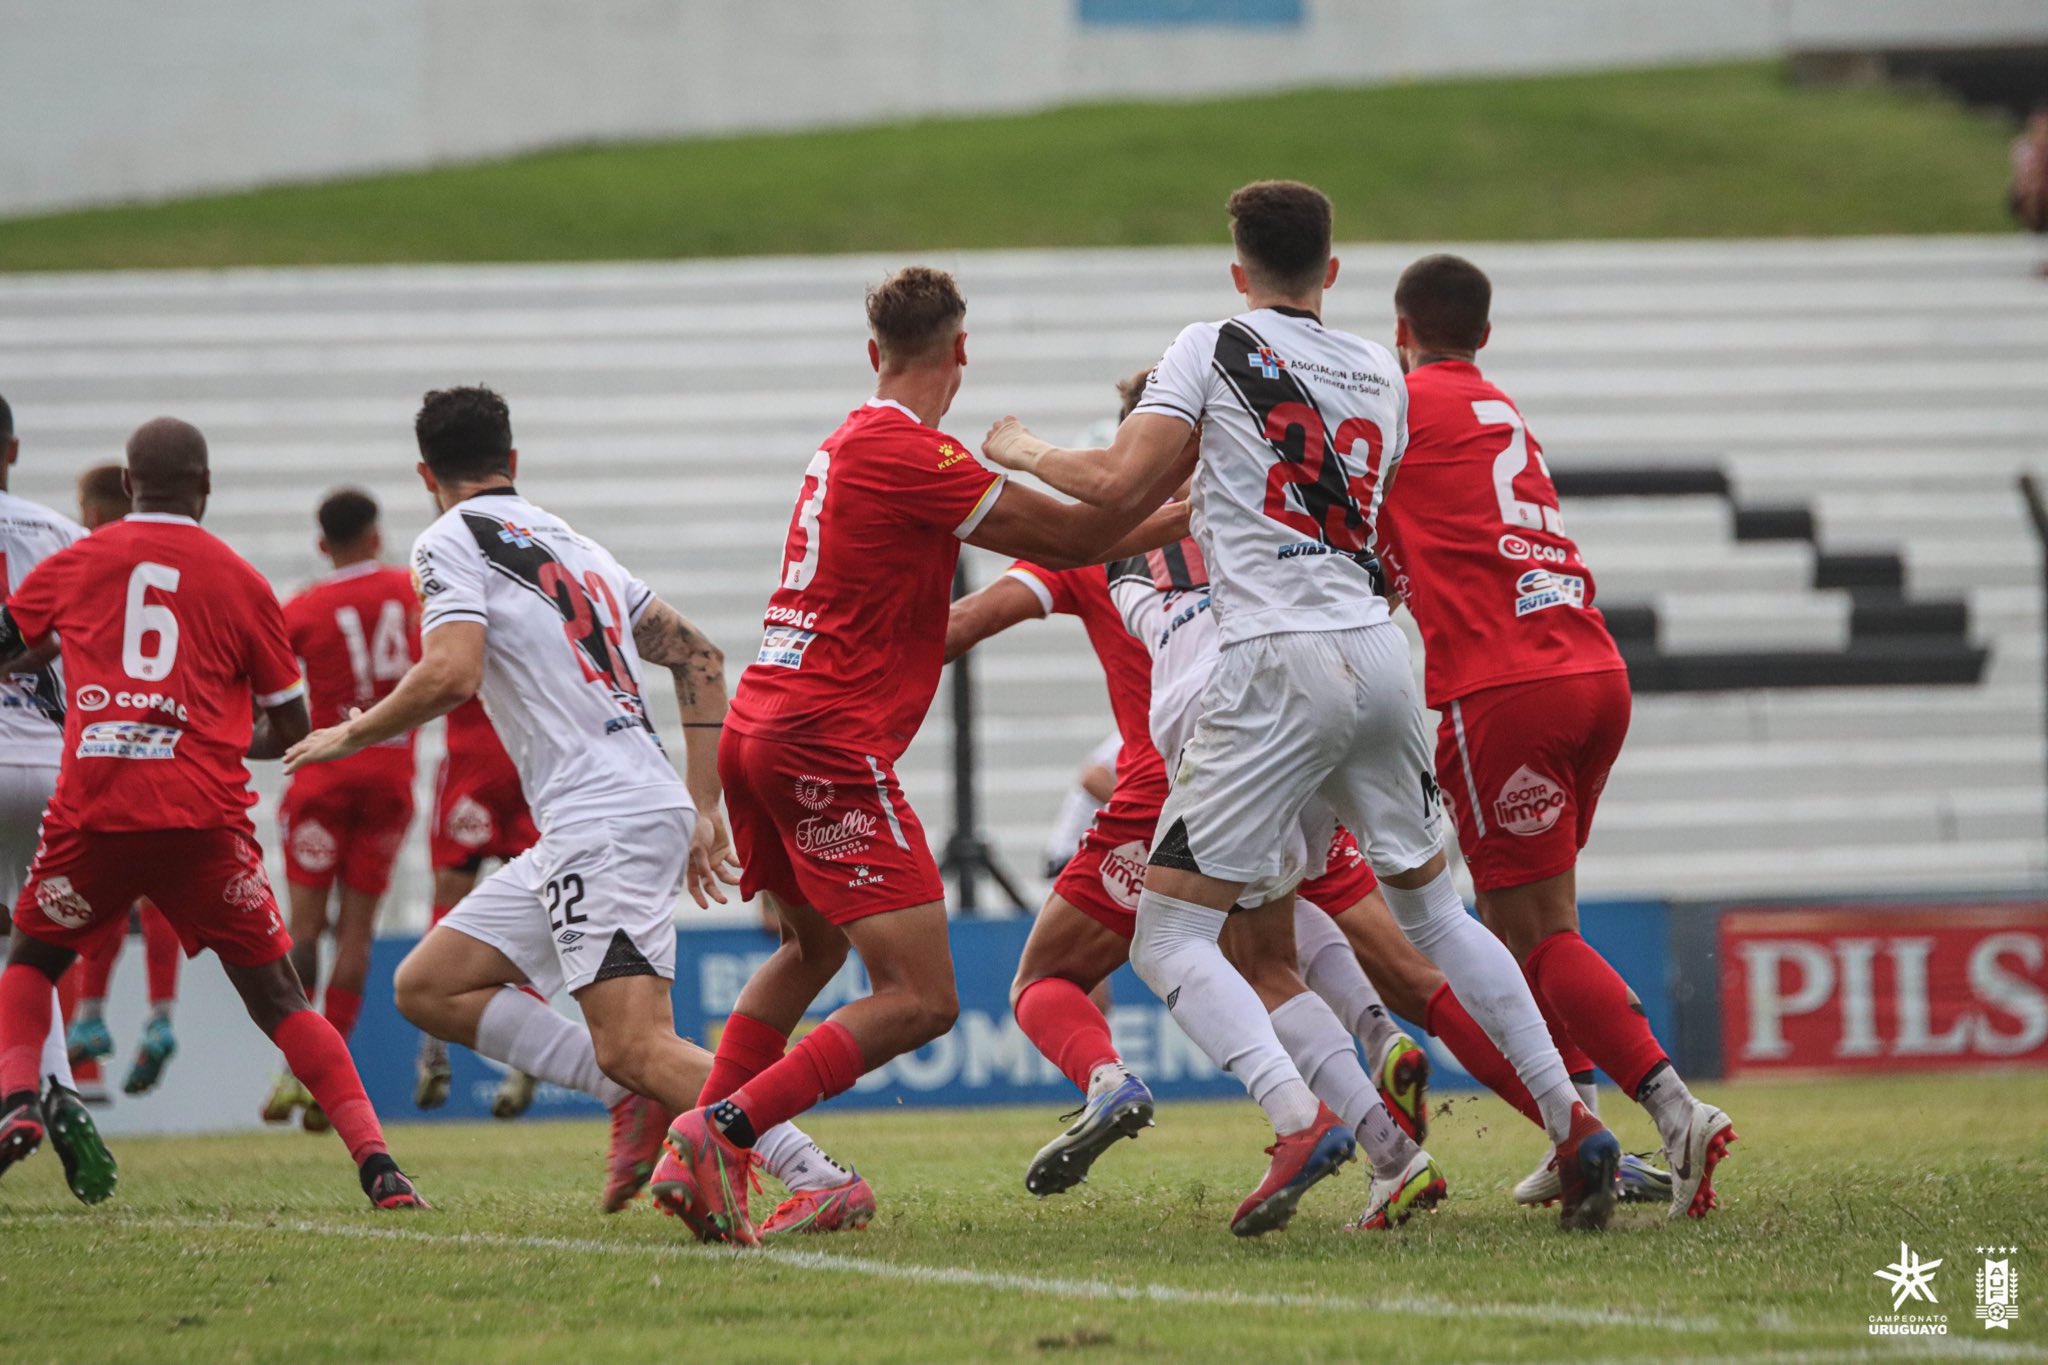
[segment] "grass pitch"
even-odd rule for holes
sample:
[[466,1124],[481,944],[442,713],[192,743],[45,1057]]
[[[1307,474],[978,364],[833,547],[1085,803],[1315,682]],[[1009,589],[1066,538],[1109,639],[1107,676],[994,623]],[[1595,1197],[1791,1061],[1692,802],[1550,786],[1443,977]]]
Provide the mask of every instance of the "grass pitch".
[[[1625,1206],[1606,1235],[1562,1234],[1550,1214],[1515,1209],[1506,1192],[1540,1154],[1538,1135],[1496,1099],[1453,1097],[1430,1145],[1451,1173],[1453,1201],[1391,1236],[1344,1232],[1366,1194],[1358,1166],[1311,1194],[1290,1231],[1246,1244],[1228,1235],[1226,1218],[1262,1168],[1265,1136],[1249,1103],[1165,1105],[1157,1129],[1111,1152],[1077,1193],[1038,1203],[1020,1188],[1025,1161],[1054,1128],[1054,1115],[1021,1109],[815,1116],[813,1132],[872,1178],[883,1206],[869,1230],[743,1252],[699,1248],[643,1202],[611,1219],[595,1211],[603,1133],[596,1123],[394,1127],[394,1148],[440,1210],[416,1216],[373,1215],[361,1202],[336,1139],[290,1133],[123,1142],[121,1192],[97,1210],[73,1204],[47,1150],[0,1182],[0,1353],[7,1361],[1313,1361],[1495,1361],[2048,1359],[2048,1135],[2048,1074],[2001,1076],[1707,1087],[1743,1135],[1723,1173],[1724,1208],[1703,1224],[1666,1224],[1659,1212]],[[1870,1337],[1865,1319],[1891,1307],[1876,1271],[1897,1258],[1900,1240],[1945,1263],[1935,1286],[1952,1335],[1909,1343]],[[1977,1246],[2014,1245],[2023,1313],[2008,1332],[1986,1333],[1971,1315]],[[1606,1105],[1627,1145],[1652,1144],[1641,1112],[1610,1095]]]
[[575,260],[1016,247],[1221,243],[1224,199],[1241,182],[1274,175],[1313,179],[1334,196],[1342,240],[1485,241],[2006,231],[2007,126],[1937,97],[1870,89],[1797,89],[1777,64],[1755,64],[1516,79],[1467,80],[1169,104],[1104,104],[1033,114],[568,150],[487,164],[0,222],[0,271],[379,262]]

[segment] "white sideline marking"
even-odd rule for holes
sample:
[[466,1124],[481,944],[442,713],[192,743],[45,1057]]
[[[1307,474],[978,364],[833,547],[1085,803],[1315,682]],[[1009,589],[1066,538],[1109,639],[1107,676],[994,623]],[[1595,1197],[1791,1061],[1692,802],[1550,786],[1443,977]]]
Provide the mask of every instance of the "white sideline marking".
[[[682,1243],[652,1243],[480,1232],[436,1233],[417,1229],[294,1221],[261,1222],[165,1217],[88,1220],[77,1214],[51,1212],[0,1219],[0,1225],[40,1222],[161,1229],[299,1234],[448,1246],[484,1246],[585,1254],[727,1260],[759,1259],[801,1270],[859,1275],[918,1284],[984,1288],[1061,1298],[1202,1306],[1396,1314],[1441,1318],[1483,1318],[1585,1326],[1637,1327],[1684,1333],[1719,1331],[1720,1319],[1484,1301],[1456,1301],[1408,1295],[1379,1298],[1194,1289],[1162,1284],[1125,1285],[1103,1280],[1059,1278],[882,1261],[838,1254],[767,1247],[751,1250]],[[1839,1350],[1770,1352],[1738,1359],[1772,1365],[1856,1365],[1937,1355],[1999,1361],[2048,1361],[2048,1351],[2021,1344],[1988,1343],[1950,1337],[1937,1343],[1909,1341]],[[1683,1357],[1672,1365],[1736,1365],[1737,1357]],[[1760,1324],[1743,1324],[1753,1329],[1776,1331]],[[1600,1365],[1579,1359],[1570,1365]]]

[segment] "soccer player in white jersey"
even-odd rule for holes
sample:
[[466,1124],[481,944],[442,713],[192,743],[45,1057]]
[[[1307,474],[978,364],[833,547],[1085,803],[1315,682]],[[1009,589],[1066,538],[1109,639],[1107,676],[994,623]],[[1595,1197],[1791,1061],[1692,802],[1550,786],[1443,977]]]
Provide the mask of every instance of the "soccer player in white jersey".
[[[714,750],[726,702],[721,651],[600,546],[517,493],[509,408],[491,389],[464,387],[428,393],[416,420],[421,478],[444,512],[414,543],[413,568],[421,601],[421,659],[383,700],[342,724],[316,731],[286,754],[287,771],[346,757],[426,723],[479,694],[516,767],[542,833],[539,844],[499,868],[442,919],[398,968],[394,989],[401,1013],[423,1030],[539,1077],[596,1096],[613,1111],[612,1160],[603,1205],[615,1212],[646,1184],[673,1114],[691,1108],[710,1070],[711,1054],[675,1035],[670,995],[675,969],[674,905],[684,883],[699,906],[726,899],[718,881],[732,877]],[[685,727],[688,785],[678,779],[651,724],[641,691],[642,660],[672,671]],[[794,1187],[804,1172],[842,1187],[854,1180],[793,1129],[763,1137],[762,1161]],[[546,996],[565,989],[578,1001],[587,1029],[556,1013],[521,983]]]
[[[53,659],[44,669],[0,678],[0,891],[9,910],[19,896],[36,851],[41,820],[55,788],[62,753],[65,698],[60,663]],[[68,1060],[63,1009],[57,1007],[39,1068],[45,1125],[74,1195],[87,1204],[98,1203],[113,1193],[117,1168],[78,1092]],[[10,594],[42,560],[85,536],[84,529],[63,515],[12,494],[7,485],[21,449],[10,406],[0,397],[0,591]],[[21,652],[19,638],[0,639],[0,656],[11,657]],[[10,926],[7,913],[0,910],[0,934]]]
[[1373,556],[1374,515],[1406,441],[1406,393],[1397,360],[1385,347],[1321,325],[1322,292],[1336,281],[1329,200],[1310,185],[1272,180],[1242,187],[1229,201],[1237,257],[1231,279],[1250,307],[1236,318],[1186,327],[1161,360],[1140,403],[1107,450],[1059,450],[1006,417],[983,445],[989,458],[1099,507],[1140,507],[1195,425],[1201,431],[1191,522],[1210,569],[1222,651],[1155,838],[1133,946],[1133,964],[1203,1050],[1243,1078],[1277,1130],[1269,1172],[1233,1218],[1233,1232],[1252,1236],[1284,1225],[1304,1192],[1356,1154],[1353,1136],[1303,1083],[1251,986],[1232,968],[1218,944],[1227,917],[1250,887],[1264,892],[1242,931],[1261,943],[1293,942],[1288,853],[1296,837],[1323,851],[1338,818],[1362,840],[1401,928],[1438,966],[1534,1095],[1559,1156],[1564,1225],[1603,1227],[1616,1200],[1620,1144],[1580,1102],[1513,956],[1464,909],[1443,857],[1442,811],[1419,713],[1405,638],[1390,621]]

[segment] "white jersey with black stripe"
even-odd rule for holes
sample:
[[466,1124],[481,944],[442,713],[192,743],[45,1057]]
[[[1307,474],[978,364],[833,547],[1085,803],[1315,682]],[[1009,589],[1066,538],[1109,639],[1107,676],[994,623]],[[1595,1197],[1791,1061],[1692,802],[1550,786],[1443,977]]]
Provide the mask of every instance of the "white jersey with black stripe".
[[1201,452],[1191,495],[1191,526],[1208,562],[1222,643],[1286,632],[1344,630],[1387,621],[1374,555],[1374,517],[1407,441],[1407,394],[1398,363],[1385,346],[1330,328],[1302,309],[1260,308],[1221,322],[1193,324],[1181,333],[1152,372],[1137,410],[1202,422]]
[[626,571],[604,548],[508,488],[471,497],[446,512],[414,542],[413,569],[422,604],[421,635],[455,621],[475,621],[485,628],[485,669],[480,692],[486,711],[521,777],[522,788],[543,832],[564,824],[693,805],[656,736],[642,696],[642,665],[632,638],[634,626],[655,598],[649,587]]
[[[53,659],[44,672],[0,677],[0,763],[56,767],[63,752],[63,691],[61,662]],[[0,580],[0,589],[10,595],[42,561],[87,535],[79,524],[50,509],[0,489]]]

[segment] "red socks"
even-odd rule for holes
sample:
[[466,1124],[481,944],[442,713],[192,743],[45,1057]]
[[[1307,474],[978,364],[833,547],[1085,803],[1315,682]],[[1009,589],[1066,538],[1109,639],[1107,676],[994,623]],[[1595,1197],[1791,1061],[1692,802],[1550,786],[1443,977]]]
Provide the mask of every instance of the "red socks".
[[78,998],[85,1000],[105,1000],[113,970],[125,940],[125,934],[108,934],[80,957],[73,970],[66,975],[76,977]]
[[1093,1071],[1102,1064],[1119,1061],[1106,1020],[1085,992],[1070,980],[1048,977],[1032,981],[1018,996],[1013,1012],[1022,1030],[1042,1054],[1051,1060],[1077,1088],[1086,1093]]
[[1580,1047],[1558,1008],[1548,999],[1532,967],[1542,950],[1540,946],[1523,965],[1524,976],[1542,1015],[1567,1073],[1576,1081],[1589,1077],[1594,1069],[1594,1062]]
[[[1558,1021],[1565,1020],[1578,1047],[1632,1098],[1652,1069],[1668,1059],[1649,1027],[1638,999],[1607,961],[1576,932],[1566,931],[1546,937],[1529,955],[1523,966],[1555,1035],[1561,1032]],[[1567,1053],[1566,1068],[1575,1073],[1582,1070]]]
[[728,1101],[744,1115],[754,1134],[759,1134],[852,1087],[866,1070],[858,1044],[848,1029],[829,1019],[804,1037],[795,1047],[732,1094]]
[[735,1013],[730,1016],[721,1033],[710,1073],[698,1099],[699,1106],[708,1106],[728,1097],[783,1058],[788,1046],[788,1037],[772,1026],[748,1016]]
[[1467,1071],[1540,1128],[1544,1127],[1540,1110],[1511,1063],[1476,1022],[1445,982],[1431,996],[1426,1006],[1425,1028],[1446,1045]]
[[22,1092],[40,1094],[39,1068],[44,1044],[53,1022],[52,981],[40,971],[25,964],[12,964],[0,973],[0,1099]]
[[144,899],[140,904],[147,973],[148,999],[152,1005],[175,1001],[181,959],[183,950],[176,930],[152,903]]
[[379,1121],[367,1097],[345,1042],[325,1018],[308,1008],[288,1015],[272,1034],[293,1075],[311,1091],[358,1165],[371,1155],[387,1152]]
[[363,996],[359,993],[338,988],[329,983],[324,996],[324,1016],[344,1041],[349,1038],[358,1019],[363,1005]]

